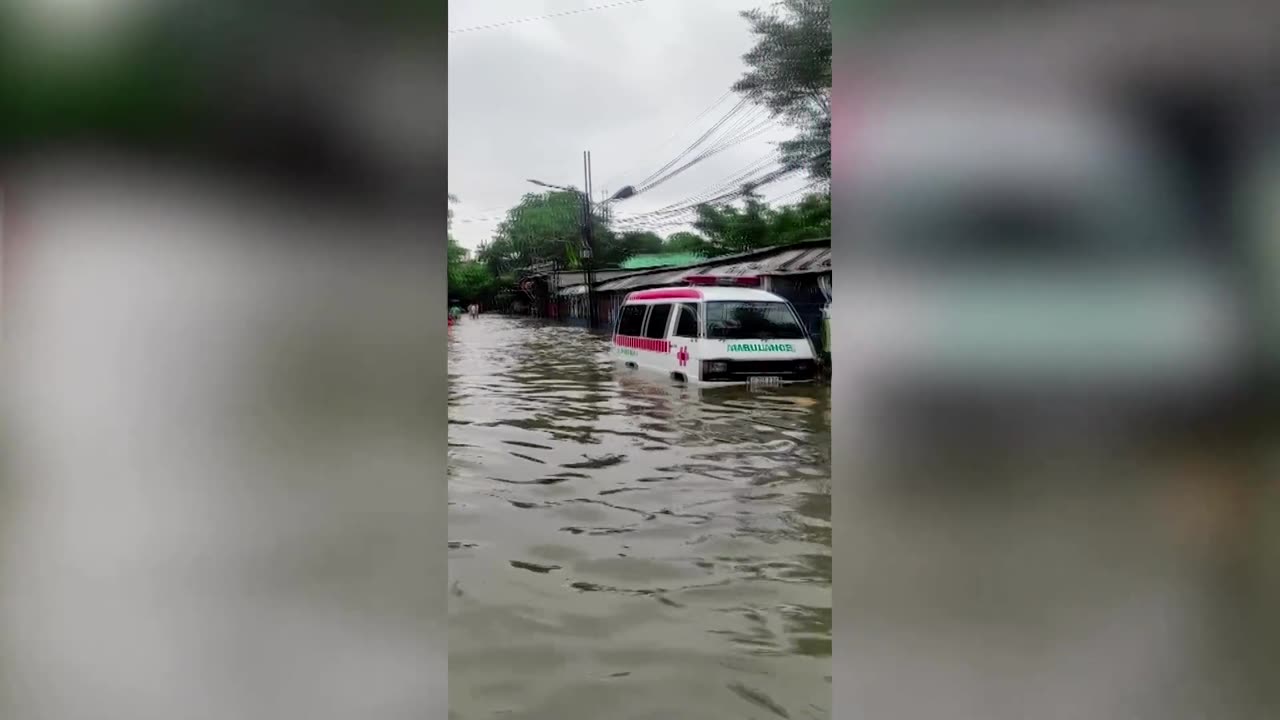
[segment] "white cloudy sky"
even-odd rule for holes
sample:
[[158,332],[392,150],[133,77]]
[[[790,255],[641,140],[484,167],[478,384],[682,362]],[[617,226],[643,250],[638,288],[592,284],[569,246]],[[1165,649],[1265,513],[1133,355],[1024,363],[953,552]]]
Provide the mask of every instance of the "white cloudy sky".
[[[449,10],[449,186],[462,202],[455,206],[454,236],[469,248],[489,238],[504,212],[532,189],[529,177],[560,185],[582,186],[582,150],[591,150],[596,195],[637,182],[662,167],[730,110],[738,98],[732,96],[694,123],[743,74],[742,54],[752,46],[752,37],[740,11],[770,4],[767,0],[631,0],[632,4],[466,32],[461,29],[615,4],[619,0],[451,0]],[[778,128],[735,145],[647,192],[617,205],[618,217],[677,203],[715,187],[771,152],[773,143],[792,134],[790,129]],[[797,177],[761,189],[766,199],[792,199],[806,181]],[[683,228],[666,224],[652,229],[666,235]]]

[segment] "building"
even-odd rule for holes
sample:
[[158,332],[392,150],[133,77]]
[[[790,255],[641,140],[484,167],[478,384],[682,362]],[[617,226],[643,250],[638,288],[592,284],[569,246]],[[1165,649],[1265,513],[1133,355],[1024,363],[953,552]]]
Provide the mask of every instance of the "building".
[[[812,335],[821,338],[823,310],[830,304],[832,272],[830,238],[823,238],[727,256],[676,266],[663,266],[633,271],[597,271],[596,293],[599,317],[603,326],[611,326],[617,311],[628,293],[642,289],[679,284],[691,275],[757,276],[761,278],[762,288],[779,295],[792,302]],[[571,322],[586,322],[587,313],[587,289],[580,281],[576,284],[565,284],[559,294],[566,311],[561,317]]]
[[[531,315],[586,325],[588,321],[586,301],[585,272],[580,270],[562,270],[549,263],[543,266],[526,271],[520,283],[520,291],[525,296],[521,299],[528,306]],[[618,268],[594,270],[597,287],[601,282],[633,272]]]

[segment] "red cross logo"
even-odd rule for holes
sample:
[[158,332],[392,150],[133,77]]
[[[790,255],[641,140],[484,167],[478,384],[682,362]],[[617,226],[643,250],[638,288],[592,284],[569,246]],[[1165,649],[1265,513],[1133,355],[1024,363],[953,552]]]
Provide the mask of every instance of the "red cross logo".
[[690,357],[686,347],[681,347],[677,355],[679,362],[680,366],[686,366],[689,358]]

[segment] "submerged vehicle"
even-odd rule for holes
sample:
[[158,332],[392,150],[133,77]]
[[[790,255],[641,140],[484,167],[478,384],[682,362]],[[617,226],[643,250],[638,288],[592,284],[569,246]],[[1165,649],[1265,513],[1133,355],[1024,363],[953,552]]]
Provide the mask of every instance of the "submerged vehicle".
[[793,306],[783,298],[760,289],[758,277],[693,276],[687,286],[650,289],[629,293],[620,309],[614,329],[611,352],[616,361],[627,367],[659,374],[681,382],[705,385],[772,384],[813,381],[819,374],[818,356],[812,341]]

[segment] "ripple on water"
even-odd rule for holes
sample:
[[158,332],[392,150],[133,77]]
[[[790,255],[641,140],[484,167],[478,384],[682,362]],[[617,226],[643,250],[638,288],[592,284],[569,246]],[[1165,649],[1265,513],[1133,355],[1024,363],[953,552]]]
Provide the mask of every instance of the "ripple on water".
[[488,316],[458,323],[450,340],[450,717],[591,718],[825,718],[830,716],[830,542],[829,393],[825,387],[787,388],[758,394],[736,389],[701,392],[611,368],[603,339],[578,329]]

